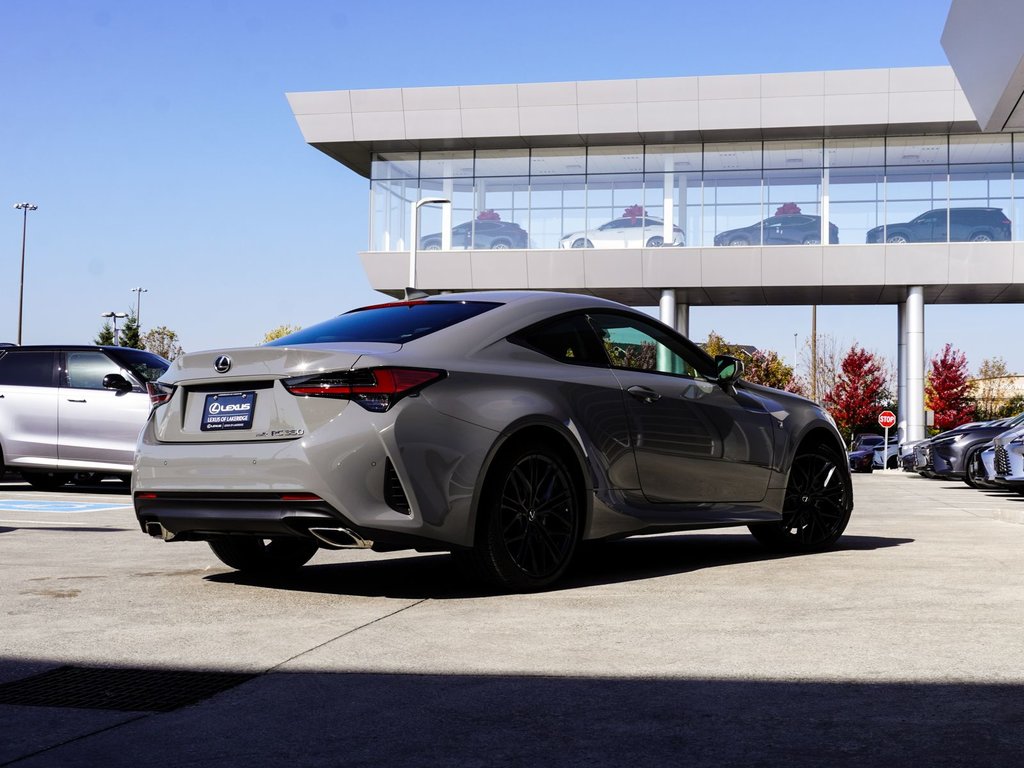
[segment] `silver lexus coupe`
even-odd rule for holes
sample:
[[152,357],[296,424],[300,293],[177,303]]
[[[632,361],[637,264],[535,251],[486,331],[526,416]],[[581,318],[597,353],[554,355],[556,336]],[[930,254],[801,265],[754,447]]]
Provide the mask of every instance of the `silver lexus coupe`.
[[854,503],[842,439],[827,414],[807,399],[742,381],[742,362],[725,355],[712,359],[690,341],[649,316],[616,303],[582,295],[538,292],[481,292],[436,296],[357,309],[259,347],[192,353],[181,357],[149,388],[154,408],[139,440],[133,476],[133,502],[143,532],[168,541],[207,541],[219,560],[240,571],[271,573],[300,567],[321,547],[450,551],[470,574],[500,589],[525,591],[547,587],[564,574],[580,541],[745,524],[758,540],[773,548],[806,553],[833,545],[844,531]]

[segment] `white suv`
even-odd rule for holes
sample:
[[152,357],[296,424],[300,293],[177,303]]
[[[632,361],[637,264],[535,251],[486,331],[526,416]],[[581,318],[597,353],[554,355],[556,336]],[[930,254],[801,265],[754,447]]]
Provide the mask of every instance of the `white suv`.
[[138,436],[151,408],[145,384],[161,376],[170,363],[152,352],[123,347],[61,346],[7,346],[0,348],[0,468],[16,470],[37,489],[48,490],[61,486],[78,473],[130,476]]

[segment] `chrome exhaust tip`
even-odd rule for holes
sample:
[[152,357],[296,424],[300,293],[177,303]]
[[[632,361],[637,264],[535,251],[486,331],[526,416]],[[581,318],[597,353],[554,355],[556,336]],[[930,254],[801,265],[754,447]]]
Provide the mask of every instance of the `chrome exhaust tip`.
[[153,537],[162,539],[165,541],[171,541],[175,539],[175,534],[168,530],[160,522],[147,522],[145,525],[145,530],[147,534]]
[[373,542],[365,539],[349,529],[341,528],[310,528],[309,533],[314,536],[329,548],[336,549],[368,549],[373,546]]

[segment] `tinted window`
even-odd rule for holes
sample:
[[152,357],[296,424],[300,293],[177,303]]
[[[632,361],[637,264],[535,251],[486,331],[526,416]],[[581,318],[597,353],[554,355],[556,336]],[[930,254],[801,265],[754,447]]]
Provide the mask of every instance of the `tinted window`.
[[72,351],[67,353],[67,368],[66,375],[68,387],[86,389],[103,389],[102,382],[105,375],[113,373],[120,373],[120,366],[101,352],[95,351]]
[[295,344],[357,342],[406,343],[481,314],[500,305],[496,303],[453,301],[413,301],[358,309],[270,342],[267,346],[286,346]]
[[578,315],[548,321],[515,334],[508,339],[514,343],[531,348],[558,361],[573,364],[607,365],[607,361],[594,355],[594,332],[584,316]]
[[39,386],[53,386],[54,352],[33,352],[9,352],[0,358],[0,385]]
[[158,355],[147,351],[128,348],[122,348],[117,351],[116,356],[121,365],[128,369],[136,378],[143,382],[153,381],[160,377],[169,367],[169,362]]
[[616,368],[674,374],[695,377],[701,374],[708,378],[715,378],[714,363],[695,347],[670,334],[666,328],[633,316],[610,314],[593,314],[590,318],[602,341],[608,364]]

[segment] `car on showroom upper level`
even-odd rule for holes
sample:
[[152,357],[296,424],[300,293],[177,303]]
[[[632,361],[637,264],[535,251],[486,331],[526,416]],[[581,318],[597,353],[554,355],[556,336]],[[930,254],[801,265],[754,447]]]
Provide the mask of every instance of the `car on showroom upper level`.
[[0,347],[0,467],[16,470],[37,489],[48,490],[61,486],[79,472],[130,477],[136,442],[151,408],[146,385],[166,372],[170,362],[148,351],[117,346],[46,345]]
[[[580,230],[563,235],[559,242],[559,248],[625,248],[658,247],[665,245],[665,226],[663,220],[644,215],[621,217],[608,222],[595,229]],[[673,225],[670,246],[685,246],[685,235],[683,229]]]
[[[529,247],[529,235],[518,223],[493,219],[478,219],[473,221],[465,222],[452,228],[451,235],[451,248],[456,249],[519,249]],[[421,236],[419,247],[424,250],[440,250],[442,246],[442,238],[440,232]]]
[[[989,207],[954,207],[948,209],[949,242],[966,242],[1009,241],[1011,237],[1011,223],[1001,208]],[[869,230],[866,234],[866,243],[878,243],[885,242],[893,244],[908,243],[947,242],[947,208],[929,210],[908,222],[883,225]]]
[[[799,213],[791,213],[772,216],[760,222],[745,227],[727,230],[719,233],[714,238],[714,246],[778,245],[821,244],[821,216]],[[837,226],[829,223],[829,243],[835,244],[839,243]]]

